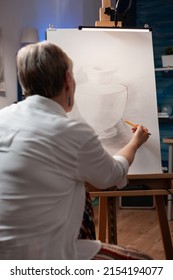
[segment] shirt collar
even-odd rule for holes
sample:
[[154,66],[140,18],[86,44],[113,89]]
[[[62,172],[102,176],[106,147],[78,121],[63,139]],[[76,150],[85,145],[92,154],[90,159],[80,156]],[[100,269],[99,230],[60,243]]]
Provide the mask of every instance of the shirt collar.
[[39,108],[40,108],[47,111],[51,111],[66,116],[66,113],[62,106],[60,104],[49,98],[44,97],[40,95],[31,95],[33,96],[29,96],[23,101],[29,104],[33,104],[31,105],[36,107]]

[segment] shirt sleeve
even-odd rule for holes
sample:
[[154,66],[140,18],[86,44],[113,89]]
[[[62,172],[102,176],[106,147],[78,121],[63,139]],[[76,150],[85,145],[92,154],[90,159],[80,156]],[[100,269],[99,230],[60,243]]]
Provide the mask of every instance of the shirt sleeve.
[[128,172],[129,167],[129,163],[124,157],[120,156],[110,156],[107,152],[103,147],[101,143],[98,139],[96,135],[94,135],[83,144],[79,152],[79,166],[78,170],[80,179],[85,181],[91,184],[99,189],[106,189],[110,187],[115,186],[120,189],[127,185],[127,179],[126,177]]

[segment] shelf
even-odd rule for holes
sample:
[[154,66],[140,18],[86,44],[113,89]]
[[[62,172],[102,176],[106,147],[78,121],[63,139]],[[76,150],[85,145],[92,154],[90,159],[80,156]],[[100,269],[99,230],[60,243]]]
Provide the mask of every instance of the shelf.
[[160,68],[155,68],[155,71],[161,71],[165,72],[172,71],[173,69],[173,67],[164,67]]
[[158,117],[159,122],[164,123],[162,122],[168,123],[172,123],[173,121],[173,116],[169,116],[171,117]]

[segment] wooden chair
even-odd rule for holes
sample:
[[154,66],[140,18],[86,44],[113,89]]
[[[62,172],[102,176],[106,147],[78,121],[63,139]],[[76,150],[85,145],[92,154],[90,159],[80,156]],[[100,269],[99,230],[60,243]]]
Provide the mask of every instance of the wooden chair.
[[[173,259],[173,248],[167,216],[165,204],[165,195],[172,193],[173,185],[173,174],[168,174],[154,174],[132,175],[128,175],[128,186],[134,186],[145,185],[150,188],[147,190],[127,190],[105,191],[101,191],[91,185],[86,183],[87,187],[90,192],[91,197],[99,197],[98,227],[98,239],[104,242],[108,239],[108,242],[113,244],[117,244],[117,226],[116,203],[116,198],[124,196],[154,196],[155,200],[160,228],[166,259]],[[108,238],[107,238],[106,234],[108,231]]]

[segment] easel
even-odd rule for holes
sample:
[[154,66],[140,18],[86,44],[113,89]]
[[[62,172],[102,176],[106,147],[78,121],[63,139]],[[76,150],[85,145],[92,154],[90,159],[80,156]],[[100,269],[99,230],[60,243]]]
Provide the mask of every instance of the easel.
[[[90,185],[91,184],[86,184],[87,188],[90,193],[91,197],[99,197],[98,227],[98,239],[103,242],[107,241],[112,244],[117,244],[117,222],[116,199],[117,197],[126,196],[150,196],[152,195],[155,199],[158,217],[158,221],[160,226],[160,230],[162,238],[166,259],[173,260],[173,249],[170,231],[168,222],[167,217],[165,204],[164,197],[169,194],[173,193],[173,174],[162,173],[164,174],[150,174],[132,175],[128,175],[128,186],[142,185],[146,185],[151,189],[147,190],[133,190],[101,191]],[[108,233],[108,240],[106,237],[106,233]]]
[[[173,172],[173,139],[171,138],[165,138],[163,139],[163,143],[164,143],[169,145],[168,150],[168,172],[171,173]],[[169,221],[173,219],[172,214],[172,209],[173,197],[170,193],[168,196],[168,219]]]
[[102,0],[102,6],[99,10],[99,21],[96,21],[95,24],[96,27],[122,27],[122,22],[120,21],[116,21],[114,17],[116,17],[115,13],[117,12],[111,7],[111,0]]

